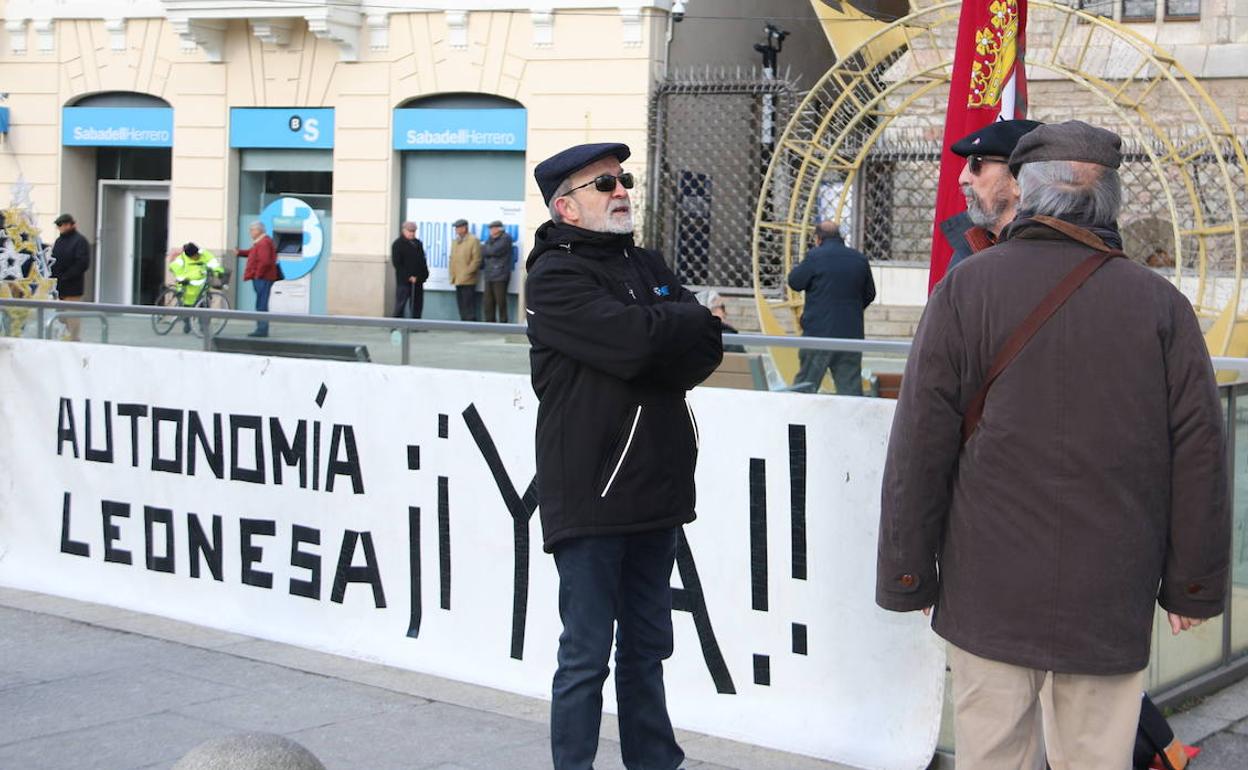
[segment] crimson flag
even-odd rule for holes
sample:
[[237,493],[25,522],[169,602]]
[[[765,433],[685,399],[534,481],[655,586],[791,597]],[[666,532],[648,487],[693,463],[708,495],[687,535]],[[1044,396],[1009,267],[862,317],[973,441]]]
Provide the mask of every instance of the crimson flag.
[[965,200],[957,181],[966,160],[952,153],[950,148],[957,140],[998,120],[1026,118],[1026,88],[1024,58],[1027,0],[966,0],[962,4],[942,149],[940,172],[933,230],[929,277],[929,293],[945,274],[952,255],[952,248],[941,231],[940,223],[966,210]]

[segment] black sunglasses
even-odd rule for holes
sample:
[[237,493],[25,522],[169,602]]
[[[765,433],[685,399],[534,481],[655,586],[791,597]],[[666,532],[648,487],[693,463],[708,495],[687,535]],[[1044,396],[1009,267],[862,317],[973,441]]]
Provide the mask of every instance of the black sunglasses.
[[970,155],[967,159],[969,170],[975,176],[979,176],[985,163],[993,163],[1004,164],[1009,163],[1007,159],[983,156],[984,155]]
[[569,189],[565,195],[593,184],[597,191],[602,192],[614,192],[617,180],[626,189],[632,189],[634,185],[634,177],[631,172],[625,172],[617,176],[609,174],[603,174],[579,186]]

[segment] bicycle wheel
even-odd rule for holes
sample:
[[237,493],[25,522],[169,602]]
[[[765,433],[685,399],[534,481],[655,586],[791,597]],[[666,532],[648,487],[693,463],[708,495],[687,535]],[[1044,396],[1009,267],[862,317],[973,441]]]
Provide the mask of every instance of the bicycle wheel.
[[[167,335],[179,320],[178,316],[162,314],[158,312],[151,316],[152,327],[157,335]],[[162,291],[154,305],[159,308],[177,307],[181,305],[180,293],[175,287],[167,286]]]
[[[217,290],[208,290],[202,299],[199,306],[214,310],[229,310],[231,306],[226,295],[222,292]],[[228,322],[225,317],[211,319],[211,332],[212,336],[219,336]]]

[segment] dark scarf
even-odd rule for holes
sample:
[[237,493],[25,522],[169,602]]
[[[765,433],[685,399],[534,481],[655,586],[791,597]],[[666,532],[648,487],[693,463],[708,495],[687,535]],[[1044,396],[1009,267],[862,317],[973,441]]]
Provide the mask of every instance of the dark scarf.
[[[1106,226],[1093,224],[1082,215],[1068,215],[1059,218],[1065,221],[1088,230],[1098,236],[1112,249],[1121,250],[1123,243],[1121,234],[1116,224]],[[1013,221],[1002,231],[999,241],[1004,241],[1016,237],[1022,230],[1042,226],[1031,220],[1031,213],[1020,210]]]

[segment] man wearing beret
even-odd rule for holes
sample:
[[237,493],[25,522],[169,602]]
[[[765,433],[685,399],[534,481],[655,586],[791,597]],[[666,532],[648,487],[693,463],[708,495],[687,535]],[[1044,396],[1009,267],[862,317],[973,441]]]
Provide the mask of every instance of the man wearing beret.
[[696,419],[684,396],[715,369],[722,359],[722,323],[680,285],[658,254],[635,246],[629,193],[635,178],[621,166],[631,153],[625,144],[602,143],[574,146],[539,163],[534,174],[552,219],[539,227],[527,263],[526,298],[533,387],[539,399],[536,433],[537,486],[545,551],[553,553],[560,580],[559,609],[563,626],[552,690],[551,739],[555,770],[590,770],[597,750],[604,684],[614,635],[616,695],[623,762],[631,770],[674,770],[683,760],[667,711],[661,664],[673,651],[671,579],[680,526],[695,519],[694,470],[699,442]]
[[[1221,613],[1226,600],[1230,539],[1223,414],[1207,349],[1190,303],[1169,281],[1121,256],[1116,220],[1120,209],[1120,138],[1111,132],[1077,121],[1039,126],[1021,138],[1009,161],[1020,186],[1019,212],[997,245],[969,257],[934,288],[908,358],[885,465],[875,601],[887,610],[931,612],[933,629],[949,643],[958,768],[1044,768],[1046,748],[1052,768],[1130,768],[1155,612],[1160,603],[1175,635]],[[1042,703],[1038,693],[1047,681],[1052,697]],[[1035,313],[1043,301],[1056,310]]]
[[954,251],[949,266],[950,270],[971,254],[993,245],[1007,224],[1014,218],[1019,194],[1018,186],[1007,165],[1008,159],[1022,137],[1041,124],[1031,120],[1003,120],[994,122],[954,143],[949,150],[967,160],[957,181],[966,199],[967,209],[941,223],[941,230]]
[[455,287],[458,310],[462,321],[478,321],[476,287],[482,260],[481,244],[478,238],[470,233],[467,220],[462,218],[453,223],[455,238],[452,243],[449,261],[449,275],[451,283]]

